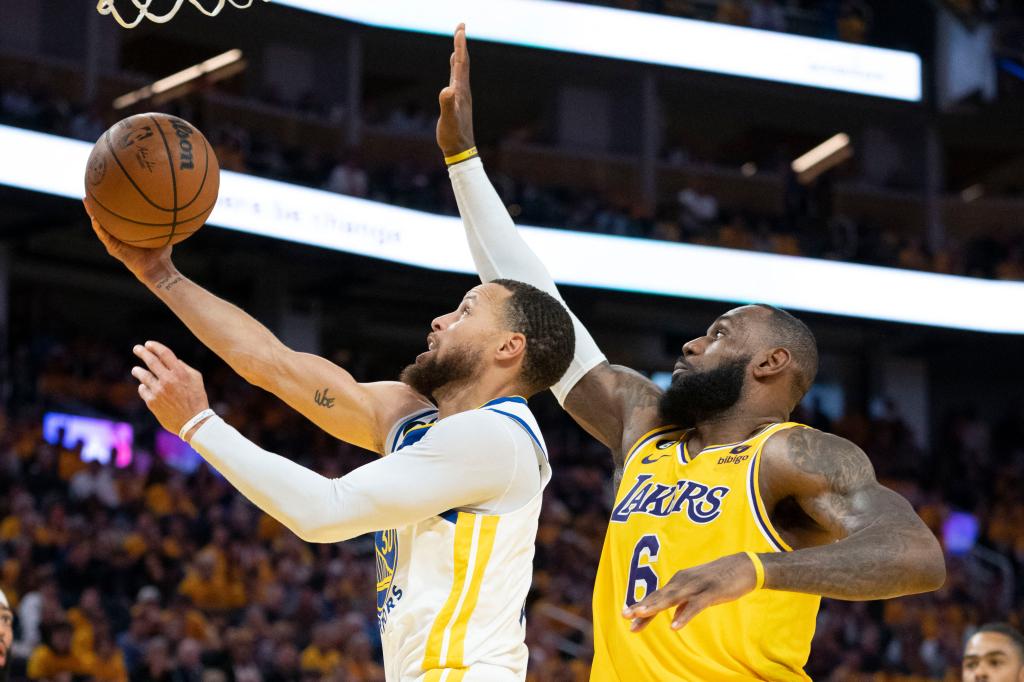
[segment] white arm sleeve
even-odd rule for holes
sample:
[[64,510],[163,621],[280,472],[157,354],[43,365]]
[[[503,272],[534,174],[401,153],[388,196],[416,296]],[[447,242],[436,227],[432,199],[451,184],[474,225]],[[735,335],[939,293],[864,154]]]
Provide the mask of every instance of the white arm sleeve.
[[410,525],[452,509],[500,503],[511,488],[517,473],[517,443],[511,422],[489,412],[472,411],[451,416],[437,423],[420,442],[358,468],[339,479],[329,479],[283,457],[259,448],[216,415],[210,418],[194,434],[190,444],[237,489],[252,502],[308,542],[340,542],[373,531]]
[[[505,206],[489,180],[478,157],[451,167],[449,173],[475,265],[482,280],[507,279],[522,281],[543,290],[562,301],[554,281],[543,264],[519,234]],[[592,369],[606,359],[587,330],[570,310],[575,330],[576,345],[573,361],[563,377],[551,389],[561,405],[575,384]]]

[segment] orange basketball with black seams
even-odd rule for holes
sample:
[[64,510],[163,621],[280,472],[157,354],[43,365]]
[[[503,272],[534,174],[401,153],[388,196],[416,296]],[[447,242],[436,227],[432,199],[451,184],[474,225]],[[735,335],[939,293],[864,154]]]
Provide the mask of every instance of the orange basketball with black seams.
[[129,117],[115,124],[100,137],[89,156],[85,178],[85,190],[93,205],[94,217],[107,232],[125,243],[146,248],[156,248],[182,241],[199,229],[212,212],[218,196],[220,171],[216,155],[203,134],[196,127],[180,118],[160,113],[147,113]]

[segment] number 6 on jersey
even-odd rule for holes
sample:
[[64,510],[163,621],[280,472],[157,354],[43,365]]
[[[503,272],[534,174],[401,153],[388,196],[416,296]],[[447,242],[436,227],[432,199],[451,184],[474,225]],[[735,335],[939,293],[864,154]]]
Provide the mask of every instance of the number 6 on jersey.
[[[632,606],[659,588],[658,575],[650,565],[657,561],[660,548],[660,542],[654,533],[642,536],[635,546],[631,560],[626,595],[626,607]],[[642,591],[638,596],[637,592],[642,586]]]

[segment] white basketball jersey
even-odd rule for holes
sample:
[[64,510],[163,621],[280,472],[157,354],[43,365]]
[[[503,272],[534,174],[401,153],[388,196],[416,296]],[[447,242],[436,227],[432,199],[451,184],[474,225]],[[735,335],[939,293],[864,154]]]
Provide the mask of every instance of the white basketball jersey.
[[[454,510],[403,528],[379,532],[375,536],[377,571],[377,609],[388,682],[504,682],[525,679],[528,659],[525,641],[525,602],[532,580],[534,549],[543,491],[551,476],[546,447],[534,418],[522,397],[507,397],[494,400],[478,409],[490,410],[514,422],[533,441],[541,474],[541,488],[526,505],[510,513],[487,515]],[[429,409],[397,424],[388,436],[388,455],[422,439],[436,421],[437,411]],[[509,437],[496,431],[495,437]]]

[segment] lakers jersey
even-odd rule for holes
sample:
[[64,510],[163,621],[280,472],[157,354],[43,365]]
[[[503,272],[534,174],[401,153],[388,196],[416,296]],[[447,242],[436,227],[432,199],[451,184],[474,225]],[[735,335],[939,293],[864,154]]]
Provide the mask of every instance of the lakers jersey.
[[676,572],[744,551],[759,553],[792,551],[770,522],[759,492],[759,471],[762,448],[770,436],[786,428],[805,428],[792,422],[770,425],[743,442],[709,447],[699,452],[688,452],[685,432],[671,426],[649,433],[628,453],[623,476],[613,508],[598,571],[593,602],[595,656],[590,680],[601,682],[685,681],[690,682],[771,681],[810,680],[803,670],[808,657],[820,600],[818,596],[761,589],[732,602],[709,607],[678,632],[670,628],[674,608],[661,613],[643,630],[634,634],[621,611],[667,583]]
[[[527,504],[510,513],[486,515],[453,510],[407,527],[378,532],[375,536],[377,572],[377,611],[388,682],[501,682],[525,679],[528,657],[525,641],[525,601],[531,584],[534,549],[543,491],[551,476],[545,446],[534,418],[522,397],[496,399],[483,406],[515,424],[515,431],[535,453],[540,472],[541,488]],[[437,418],[436,410],[427,410],[403,420],[392,429],[387,442],[389,455],[426,437]]]

